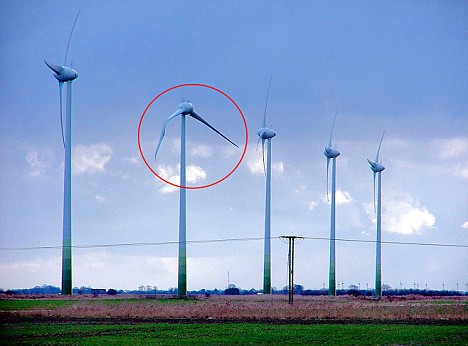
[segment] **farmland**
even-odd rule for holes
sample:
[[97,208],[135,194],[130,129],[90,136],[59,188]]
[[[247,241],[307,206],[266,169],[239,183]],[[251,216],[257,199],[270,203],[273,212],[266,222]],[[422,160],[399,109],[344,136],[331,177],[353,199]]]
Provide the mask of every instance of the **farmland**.
[[356,339],[361,344],[466,344],[468,340],[468,301],[467,297],[423,298],[419,296],[403,297],[386,297],[380,300],[358,297],[297,297],[293,305],[288,304],[284,296],[199,296],[184,300],[158,296],[119,296],[109,297],[75,296],[71,297],[51,296],[10,297],[0,300],[1,339],[7,343],[43,344],[52,343],[80,344],[86,340],[86,344],[118,343],[125,344],[136,340],[141,343],[169,344],[232,344],[288,344],[313,343],[324,344],[331,342],[330,335],[334,336],[334,341],[343,344],[356,344]]

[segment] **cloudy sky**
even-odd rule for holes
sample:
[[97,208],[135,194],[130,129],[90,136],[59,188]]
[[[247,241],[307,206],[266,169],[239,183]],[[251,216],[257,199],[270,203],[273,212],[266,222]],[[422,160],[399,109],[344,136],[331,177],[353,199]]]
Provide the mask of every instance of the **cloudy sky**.
[[[166,289],[177,285],[178,189],[159,180],[146,166],[138,149],[138,126],[144,110],[157,95],[176,85],[198,83],[213,86],[230,96],[244,113],[248,129],[248,147],[242,163],[228,179],[210,188],[187,191],[188,241],[202,241],[188,244],[188,289],[226,287],[228,279],[241,288],[262,288],[263,240],[244,240],[263,237],[265,185],[261,150],[256,151],[257,129],[261,126],[268,81],[273,76],[268,108],[268,122],[278,135],[273,139],[272,236],[297,234],[307,237],[296,249],[296,282],[308,288],[321,288],[328,283],[328,243],[329,229],[330,206],[326,197],[326,160],[322,151],[328,140],[333,118],[337,112],[333,143],[342,154],[337,161],[337,238],[366,242],[337,242],[337,281],[346,287],[352,284],[374,287],[375,223],[372,174],[366,159],[374,159],[382,131],[386,131],[382,147],[383,240],[410,244],[383,244],[382,281],[393,287],[418,285],[436,289],[465,289],[468,281],[468,52],[468,4],[463,1],[177,1],[5,1],[0,1],[0,122],[0,287],[4,289],[49,284],[60,286],[64,155],[60,126],[58,83],[42,60],[62,65],[69,33],[77,12],[81,9],[68,56],[80,76],[73,82],[73,245],[73,286],[132,289],[144,284]],[[187,119],[189,186],[208,185],[226,176],[240,160],[247,137],[242,117],[232,101],[212,89],[199,87],[179,87],[158,98],[148,110],[141,124],[141,149],[152,168],[167,180],[177,183],[180,140],[180,122],[170,122],[157,164],[151,159],[165,118],[174,112],[181,100],[191,100],[197,112],[241,147],[237,149],[194,119]],[[281,288],[287,284],[287,245],[274,237],[272,241],[272,285]],[[454,244],[460,247],[423,246],[414,244]],[[93,246],[137,243],[141,246]],[[210,240],[245,239],[217,242]]]

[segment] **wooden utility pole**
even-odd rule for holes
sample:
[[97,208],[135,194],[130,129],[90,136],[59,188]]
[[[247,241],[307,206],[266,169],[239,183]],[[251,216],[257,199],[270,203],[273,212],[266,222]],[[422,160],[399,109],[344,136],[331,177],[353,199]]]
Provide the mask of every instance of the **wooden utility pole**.
[[289,290],[288,299],[289,304],[293,304],[294,286],[294,255],[295,241],[298,240],[302,241],[304,237],[296,236],[281,236],[280,238],[285,242],[287,241],[289,246],[288,257],[288,286]]

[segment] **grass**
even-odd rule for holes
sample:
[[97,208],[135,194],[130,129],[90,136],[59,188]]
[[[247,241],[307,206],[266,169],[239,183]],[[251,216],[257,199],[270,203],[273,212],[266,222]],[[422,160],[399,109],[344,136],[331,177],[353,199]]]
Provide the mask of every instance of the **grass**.
[[42,299],[38,300],[32,299],[6,299],[4,300],[0,300],[0,311],[4,312],[8,310],[8,312],[21,310],[40,309],[54,309],[67,306],[73,305],[77,300],[47,299]]
[[382,344],[417,345],[465,345],[468,341],[468,331],[466,326],[446,326],[375,324],[362,325],[356,324],[323,324],[301,325],[249,323],[179,324],[150,323],[136,324],[121,324],[55,323],[48,322],[44,323],[21,323],[1,326],[0,335],[3,345],[51,345],[100,345],[104,344],[121,345],[135,344],[142,345],[248,345],[296,345],[300,344],[319,345],[378,345]]
[[156,297],[137,297],[133,296],[101,297],[94,298],[90,296],[57,297],[20,297],[0,299],[0,345],[51,345],[100,345],[104,344],[123,345],[131,344],[146,345],[290,345],[298,344],[339,345],[468,345],[468,298],[424,299],[416,297],[408,299],[385,298],[380,300],[348,297],[297,297],[293,306],[289,305],[285,296],[244,296],[230,297],[224,296],[200,297],[184,300]]
[[34,310],[45,309],[52,310],[64,307],[68,307],[70,306],[84,304],[92,306],[93,305],[116,306],[124,304],[178,304],[190,302],[196,302],[196,300],[189,300],[183,301],[171,298],[149,298],[145,297],[141,298],[123,298],[103,299],[99,298],[95,299],[85,299],[73,298],[63,299],[61,296],[60,299],[0,299],[0,312],[7,312],[25,310]]

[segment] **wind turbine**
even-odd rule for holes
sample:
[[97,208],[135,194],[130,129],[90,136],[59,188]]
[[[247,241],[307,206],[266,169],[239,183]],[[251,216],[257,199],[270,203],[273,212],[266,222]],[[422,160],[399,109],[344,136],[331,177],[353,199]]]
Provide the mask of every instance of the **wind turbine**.
[[181,144],[180,167],[180,178],[179,225],[179,249],[178,272],[178,297],[185,297],[187,294],[187,279],[186,256],[186,116],[190,116],[207,126],[236,147],[239,147],[237,145],[212,126],[193,110],[193,106],[191,102],[186,101],[179,104],[177,110],[164,121],[158,144],[155,153],[155,162],[157,159],[157,155],[164,137],[168,123],[177,116],[181,115]]
[[328,187],[328,181],[329,163],[332,158],[332,179],[331,206],[330,236],[330,253],[329,276],[329,295],[334,296],[336,295],[336,285],[335,262],[335,203],[336,181],[335,183],[336,175],[336,159],[340,154],[340,152],[332,148],[332,137],[336,118],[336,114],[333,122],[328,145],[324,150],[324,154],[327,159],[327,198],[329,198]]
[[[72,295],[72,269],[71,240],[71,149],[72,145],[71,136],[72,104],[72,83],[78,76],[77,72],[70,67],[67,67],[67,57],[73,32],[80,13],[80,11],[78,11],[69,37],[64,59],[64,63],[61,67],[45,61],[46,65],[54,72],[54,77],[59,81],[60,107],[60,115],[62,134],[62,139],[65,151],[64,184],[63,230],[62,265],[62,294],[68,295]],[[62,104],[63,83],[67,84],[66,113],[65,132],[63,127]]]
[[[376,157],[374,162],[367,159],[373,172],[374,188],[374,212],[375,210],[377,215],[376,224],[377,233],[376,248],[376,267],[375,296],[379,298],[382,296],[381,273],[381,173],[385,168],[379,160],[379,154],[381,147],[382,142],[385,132],[384,130],[381,138],[377,152]],[[377,176],[377,207],[376,204],[376,174]]]
[[264,249],[264,273],[263,294],[271,294],[271,139],[277,134],[273,130],[267,127],[266,122],[267,107],[272,78],[271,77],[269,84],[267,93],[262,126],[257,132],[259,138],[257,144],[257,149],[261,139],[262,143],[262,152],[264,169],[265,171],[265,141],[267,141],[266,177],[266,192],[265,215],[265,226]]

